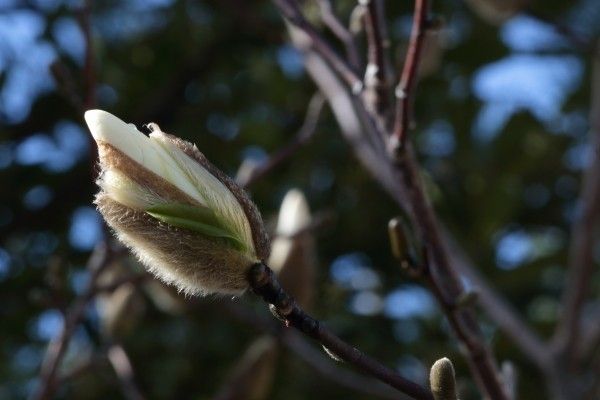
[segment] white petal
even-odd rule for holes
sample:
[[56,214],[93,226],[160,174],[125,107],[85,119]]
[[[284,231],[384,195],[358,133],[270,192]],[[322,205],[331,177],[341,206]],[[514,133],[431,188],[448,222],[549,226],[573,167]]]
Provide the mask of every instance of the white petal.
[[144,167],[168,181],[193,198],[203,204],[202,197],[197,189],[169,155],[163,147],[143,134],[132,124],[128,124],[111,114],[101,110],[90,110],[85,113],[85,119],[94,139],[99,143],[103,142],[111,145]]
[[306,199],[303,193],[297,189],[292,189],[287,193],[282,202],[279,214],[276,232],[280,235],[292,235],[305,228],[310,224],[311,220],[310,210]]
[[252,234],[249,222],[243,209],[231,191],[211,173],[167,139],[163,132],[159,130],[154,130],[150,135],[150,140],[163,148],[165,153],[169,155],[198,191],[202,199],[202,203],[211,209],[229,225],[237,234],[242,242],[246,243],[251,250],[255,251],[252,238]]

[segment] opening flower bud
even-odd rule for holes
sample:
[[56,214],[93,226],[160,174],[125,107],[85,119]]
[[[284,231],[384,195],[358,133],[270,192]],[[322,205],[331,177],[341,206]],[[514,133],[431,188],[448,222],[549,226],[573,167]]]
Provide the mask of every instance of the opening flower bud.
[[246,273],[250,266],[268,257],[268,240],[260,214],[245,192],[228,177],[211,164],[193,144],[162,132],[156,123],[148,125],[152,132],[147,137],[132,124],[127,124],[111,114],[100,110],[90,110],[85,113],[85,119],[98,146],[101,172],[97,182],[101,189],[94,199],[98,209],[120,240],[131,249],[151,272],[166,283],[173,284],[187,294],[205,294],[212,293],[239,294],[247,288]]

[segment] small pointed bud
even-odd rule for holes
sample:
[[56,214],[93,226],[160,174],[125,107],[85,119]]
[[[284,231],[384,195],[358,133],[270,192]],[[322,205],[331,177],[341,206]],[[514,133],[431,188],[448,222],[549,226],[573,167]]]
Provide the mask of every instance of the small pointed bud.
[[388,224],[388,232],[390,240],[391,250],[394,257],[399,260],[404,260],[408,258],[409,252],[409,247],[408,240],[405,233],[405,227],[403,223],[401,218],[395,217],[390,220]]
[[431,368],[430,373],[430,387],[435,400],[457,400],[455,373],[452,362],[447,358],[443,358],[436,361]]
[[360,3],[356,6],[355,6],[350,16],[349,30],[352,34],[356,35],[360,33],[364,30],[364,20],[367,10],[366,6]]
[[165,282],[177,286],[180,290],[189,294],[203,294],[214,293],[239,294],[247,288],[246,273],[250,266],[268,257],[268,241],[260,214],[245,192],[228,177],[211,164],[194,145],[162,132],[156,124],[147,125],[152,131],[149,137],[109,113],[98,109],[85,112],[85,118],[93,137],[98,144],[101,172],[98,183],[101,189],[95,200],[98,209],[119,239],[135,253],[149,271]]
[[317,259],[315,242],[312,232],[304,231],[311,225],[312,219],[307,200],[301,191],[293,189],[286,194],[281,204],[276,231],[277,236],[273,242],[269,265],[278,276],[279,281],[289,294],[293,296],[303,308],[310,308],[314,295],[316,265]]

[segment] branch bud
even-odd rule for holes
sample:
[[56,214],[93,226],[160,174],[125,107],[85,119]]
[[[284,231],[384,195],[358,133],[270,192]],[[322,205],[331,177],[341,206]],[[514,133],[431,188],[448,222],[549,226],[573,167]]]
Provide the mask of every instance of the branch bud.
[[431,368],[430,373],[430,382],[431,390],[435,400],[456,400],[458,399],[456,391],[455,372],[452,362],[447,358],[443,358],[436,361]]
[[308,203],[303,193],[299,190],[293,189],[286,194],[280,207],[276,231],[277,235],[273,242],[269,265],[277,275],[281,284],[298,302],[304,308],[310,308],[313,301],[317,258],[315,241],[312,232],[302,232],[310,226],[312,219]]

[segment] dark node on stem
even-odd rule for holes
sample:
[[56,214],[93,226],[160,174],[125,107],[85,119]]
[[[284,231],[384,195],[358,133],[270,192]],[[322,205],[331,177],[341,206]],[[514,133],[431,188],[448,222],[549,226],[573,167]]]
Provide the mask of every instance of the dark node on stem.
[[257,263],[251,267],[248,273],[248,280],[253,291],[269,304],[269,308],[272,314],[287,325],[293,326],[305,333],[313,337],[317,334],[319,327],[318,321],[304,313],[298,306],[295,300],[283,290],[271,269],[263,263]]
[[396,163],[400,163],[404,152],[404,148],[403,143],[397,136],[390,136],[388,141],[387,150],[390,157],[392,161]]

